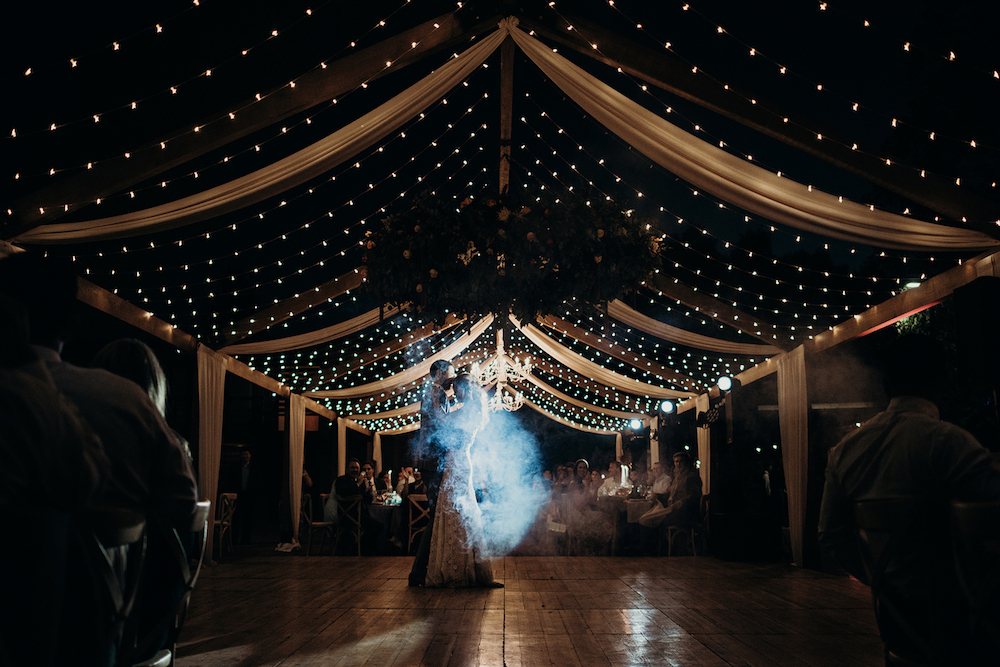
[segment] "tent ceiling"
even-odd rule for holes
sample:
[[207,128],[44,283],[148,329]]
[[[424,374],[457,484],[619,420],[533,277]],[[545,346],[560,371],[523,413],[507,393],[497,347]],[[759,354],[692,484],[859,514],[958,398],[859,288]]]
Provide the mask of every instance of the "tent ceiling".
[[[344,13],[330,3],[319,6],[257,2],[235,17],[228,8],[169,2],[115,16],[113,4],[90,15],[43,17],[24,7],[24,33],[4,78],[12,104],[3,158],[8,182],[4,239],[48,225],[127,215],[212,190],[279,162],[341,130],[489,38],[501,16],[517,14],[523,29],[642,108],[722,152],[748,173],[757,168],[873,208],[877,215],[895,214],[995,236],[998,134],[990,112],[1000,101],[999,58],[973,3],[908,3],[896,12],[845,1],[834,13],[779,0],[767,11],[733,2],[692,9],[623,2],[537,3],[375,3]],[[461,351],[463,362],[488,359],[496,327],[506,325],[509,352],[536,359],[535,382],[519,387],[535,406],[579,426],[618,428],[618,413],[649,413],[663,396],[704,390],[720,375],[740,372],[898,294],[904,284],[942,273],[976,254],[975,250],[896,250],[804,231],[747,210],[686,181],[600,124],[519,50],[515,51],[511,183],[588,191],[654,217],[663,236],[663,270],[601,318],[583,318],[570,306],[520,333],[509,323],[495,322]],[[243,361],[345,414],[397,413],[367,424],[375,430],[410,424],[420,382],[388,380],[454,346],[478,323],[465,321],[436,332],[417,316],[386,311],[360,284],[361,240],[385,212],[427,189],[446,197],[476,196],[496,188],[500,108],[498,51],[413,119],[302,180],[178,227],[122,238],[37,247],[52,254],[72,256],[86,278],[212,346],[254,345],[228,350]]]

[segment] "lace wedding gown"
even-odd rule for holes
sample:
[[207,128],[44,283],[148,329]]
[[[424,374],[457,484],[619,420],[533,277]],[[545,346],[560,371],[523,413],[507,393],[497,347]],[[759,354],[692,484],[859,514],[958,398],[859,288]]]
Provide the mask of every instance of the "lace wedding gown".
[[460,410],[449,415],[443,428],[450,429],[451,446],[446,453],[444,470],[436,506],[425,585],[429,587],[462,587],[499,585],[494,581],[491,561],[482,553],[485,544],[482,516],[474,491],[471,449],[479,424],[470,424],[475,414],[460,415]]

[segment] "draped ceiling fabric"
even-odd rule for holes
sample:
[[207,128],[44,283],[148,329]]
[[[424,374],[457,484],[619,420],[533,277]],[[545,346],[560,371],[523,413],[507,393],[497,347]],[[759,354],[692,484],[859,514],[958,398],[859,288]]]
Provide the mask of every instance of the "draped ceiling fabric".
[[686,181],[730,203],[781,224],[843,240],[904,250],[980,250],[1000,247],[1000,242],[982,233],[939,225],[877,210],[830,195],[765,170],[693,136],[636,103],[517,28],[516,18],[507,18],[499,23],[499,29],[396,97],[324,139],[265,168],[215,188],[173,202],[128,214],[83,222],[42,225],[16,238],[22,243],[64,243],[132,236],[182,226],[231,212],[280,193],[319,176],[379,141],[460,83],[494,51],[508,34],[543,73],[589,114],[641,153]]
[[43,225],[18,237],[19,242],[51,244],[126,237],[166,230],[216,217],[264,200],[320,176],[359,152],[373,145],[436,102],[464,80],[500,45],[506,35],[505,30],[498,30],[446,63],[416,84],[357,120],[316,143],[268,166],[225,184],[185,198],[133,213],[81,222]]
[[794,350],[777,358],[778,368],[778,408],[781,444],[788,503],[791,539],[794,563],[803,566],[805,516],[808,467],[808,399],[804,346],[799,346]]
[[493,316],[490,315],[479,321],[457,340],[442,350],[430,356],[422,362],[403,371],[379,381],[345,389],[305,392],[308,397],[315,398],[345,399],[365,397],[411,383],[428,374],[431,365],[438,359],[451,359],[457,356],[481,335],[493,323]]
[[621,301],[616,299],[608,304],[607,315],[628,326],[661,339],[689,347],[726,354],[765,356],[778,354],[783,350],[771,345],[748,343],[736,343],[710,337],[680,329],[646,316],[632,309]]
[[293,538],[298,538],[300,520],[304,450],[305,422],[305,399],[300,394],[290,394],[288,404],[288,423],[289,489],[289,510],[291,515]]
[[[201,499],[212,501],[212,516],[217,512],[217,495],[221,460],[225,381],[227,357],[214,352],[202,344],[197,347],[197,374],[199,411],[198,440],[198,482]],[[205,553],[207,559],[211,561],[214,531],[208,530]]]
[[620,459],[621,453],[621,432],[606,431],[598,428],[588,428],[565,419],[548,411],[532,402],[528,398],[524,398],[524,405],[529,407],[542,414],[564,425],[579,431],[590,433],[605,433],[609,436],[613,434],[617,436],[618,447],[617,452]]
[[767,171],[685,132],[620,93],[518,29],[511,29],[511,35],[523,52],[564,92],[596,120],[653,161],[693,185],[748,211],[794,228],[844,240],[904,250],[977,250],[1000,247],[1000,241],[981,233],[921,221],[877,210],[830,195]]
[[275,340],[256,343],[244,343],[223,347],[218,351],[230,354],[271,354],[296,350],[329,342],[360,331],[376,324],[383,319],[391,318],[401,310],[397,307],[383,309],[382,313],[376,308],[344,322],[314,331]]
[[[696,430],[696,439],[697,455],[698,461],[702,463],[699,469],[699,473],[703,484],[702,492],[705,494],[711,494],[711,468],[710,464],[711,458],[711,433],[710,428],[704,428],[698,427]],[[710,396],[706,393],[698,396],[695,402],[696,414],[701,414],[707,412],[711,406]]]
[[601,366],[573,352],[554,342],[532,325],[523,325],[511,315],[511,320],[529,340],[560,363],[580,374],[612,387],[631,393],[658,398],[682,399],[692,397],[694,393],[674,390],[647,384],[605,369]]

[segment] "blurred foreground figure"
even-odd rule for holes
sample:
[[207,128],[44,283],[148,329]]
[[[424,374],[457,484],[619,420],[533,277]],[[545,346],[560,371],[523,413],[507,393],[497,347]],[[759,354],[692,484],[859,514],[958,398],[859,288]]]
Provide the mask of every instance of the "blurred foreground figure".
[[[111,467],[106,483],[93,499],[95,505],[141,511],[148,525],[160,521],[176,527],[191,526],[197,500],[196,483],[189,458],[146,393],[135,383],[104,370],[78,367],[61,360],[61,351],[76,324],[78,279],[67,261],[43,259],[28,253],[19,253],[0,260],[0,292],[19,303],[27,315],[32,350],[60,393],[78,409],[82,418],[99,438]],[[81,638],[65,637],[62,644],[72,649],[82,664],[99,664],[115,656],[115,647],[93,645],[103,633],[79,631]],[[68,608],[77,618],[79,629],[100,618],[102,610],[93,609],[94,597],[85,597]],[[126,570],[125,551],[116,548],[109,553],[121,578]],[[88,577],[87,572],[68,574],[68,583]]]
[[[1000,472],[993,466],[989,452],[962,428],[940,420],[938,402],[946,389],[948,376],[943,346],[927,337],[913,335],[900,337],[884,358],[884,385],[890,401],[886,410],[872,418],[830,451],[819,525],[820,545],[829,550],[848,572],[871,586],[868,575],[899,539],[906,547],[895,551],[879,589],[904,612],[904,618],[895,620],[880,612],[880,629],[889,651],[927,661],[927,646],[951,664],[996,664],[996,657],[979,656],[963,634],[964,609],[953,584],[947,504],[952,500],[1000,500]],[[855,513],[855,502],[905,499],[921,509],[894,525],[891,536],[873,533],[864,544],[869,554],[863,557]],[[935,645],[934,638],[943,638],[947,645]]]

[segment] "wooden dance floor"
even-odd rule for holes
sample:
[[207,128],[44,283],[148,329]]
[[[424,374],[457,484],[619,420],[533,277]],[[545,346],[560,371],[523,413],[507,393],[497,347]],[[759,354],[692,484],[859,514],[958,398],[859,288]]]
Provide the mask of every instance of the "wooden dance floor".
[[867,587],[849,579],[783,565],[732,563],[711,558],[509,557],[497,562],[496,572],[505,589],[438,590],[406,587],[411,557],[358,558],[261,553],[228,560],[202,571],[178,649],[177,667],[283,665],[463,666],[484,665],[514,667],[537,665],[581,666],[682,665],[882,665],[882,655]]

